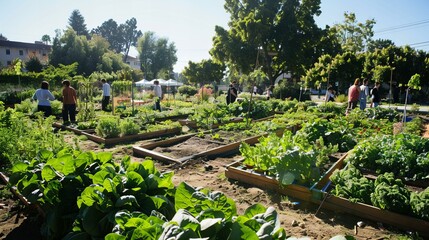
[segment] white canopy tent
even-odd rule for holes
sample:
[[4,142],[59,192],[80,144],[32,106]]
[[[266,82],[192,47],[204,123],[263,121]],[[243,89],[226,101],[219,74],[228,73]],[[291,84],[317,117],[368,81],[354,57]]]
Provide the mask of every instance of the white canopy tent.
[[135,82],[135,85],[138,86],[144,86],[142,87],[149,86],[153,86],[153,83],[152,85],[151,81],[144,79],[141,80],[137,82]]
[[184,84],[173,79],[168,79],[170,80],[167,80],[165,85],[174,87],[177,86],[181,86]]

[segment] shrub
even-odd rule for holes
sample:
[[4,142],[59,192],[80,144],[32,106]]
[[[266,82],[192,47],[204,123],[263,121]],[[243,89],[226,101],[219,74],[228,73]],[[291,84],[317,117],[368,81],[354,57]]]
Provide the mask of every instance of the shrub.
[[196,94],[198,92],[197,88],[196,88],[192,86],[187,85],[183,85],[178,88],[178,92],[183,95],[191,96]]
[[[274,88],[273,93],[274,98],[284,99],[289,98],[292,100],[295,99],[299,99],[302,101],[311,100],[309,91],[300,90],[300,85],[295,83],[292,83],[288,81],[282,81]],[[300,96],[301,93],[301,98]]]
[[337,96],[336,95],[335,102],[343,103],[348,101],[348,96],[343,94],[341,94]]

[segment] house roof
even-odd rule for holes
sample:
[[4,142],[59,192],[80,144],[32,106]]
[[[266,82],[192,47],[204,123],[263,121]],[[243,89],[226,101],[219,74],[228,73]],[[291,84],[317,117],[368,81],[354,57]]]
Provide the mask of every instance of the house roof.
[[46,50],[50,50],[52,46],[50,45],[45,45],[47,44],[36,42],[38,43],[29,43],[10,41],[0,40],[0,47],[6,47],[17,48],[36,49]]

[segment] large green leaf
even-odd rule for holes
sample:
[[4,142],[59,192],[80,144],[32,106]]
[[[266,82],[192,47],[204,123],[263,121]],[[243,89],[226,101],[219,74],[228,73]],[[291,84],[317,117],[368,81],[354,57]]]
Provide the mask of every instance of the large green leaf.
[[258,203],[251,206],[246,209],[244,215],[242,215],[248,218],[251,218],[256,215],[258,214],[265,213],[266,209],[264,206]]
[[42,171],[41,175],[43,180],[48,181],[50,181],[56,178],[58,178],[60,177],[52,166],[48,165],[45,165],[42,170]]
[[[107,240],[125,240],[128,238],[125,236],[121,235],[117,233],[108,233],[110,234],[106,235],[104,239]],[[78,240],[77,238],[76,240]]]
[[126,208],[126,206],[131,207],[139,207],[139,204],[138,204],[136,199],[135,196],[131,195],[126,195],[122,196],[116,201],[115,206],[117,208]]
[[250,228],[243,224],[238,222],[234,222],[232,226],[231,232],[229,236],[228,235],[228,240],[259,240],[259,239],[256,233]]
[[99,159],[102,164],[103,162],[103,164],[108,162],[112,160],[112,153],[110,152],[100,152],[98,153],[97,154],[97,159]]
[[195,189],[186,183],[185,182],[181,182],[177,188],[176,190],[175,197],[175,207],[177,212],[180,209],[186,209],[190,207],[194,206],[194,203],[192,201],[192,195],[195,191]]

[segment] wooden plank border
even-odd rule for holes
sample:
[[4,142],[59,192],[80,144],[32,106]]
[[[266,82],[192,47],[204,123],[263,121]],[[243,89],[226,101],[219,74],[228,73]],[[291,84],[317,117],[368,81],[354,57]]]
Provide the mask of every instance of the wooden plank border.
[[254,172],[255,171],[246,170],[241,166],[243,159],[226,166],[225,175],[229,178],[259,187],[262,189],[268,189],[273,190],[279,193],[299,199],[304,201],[311,202],[313,197],[313,193],[312,188],[315,186],[322,186],[329,181],[329,177],[335,169],[339,168],[342,165],[346,155],[335,162],[331,167],[311,189],[307,187],[295,184],[291,184],[286,186],[282,186],[277,179],[271,176]]
[[142,133],[143,134],[130,135],[121,137],[113,138],[106,138],[100,137],[92,133],[86,132],[82,132],[82,135],[86,136],[89,139],[93,141],[98,143],[102,143],[108,145],[112,145],[125,142],[141,140],[149,139],[153,138],[166,136],[178,134],[181,132],[181,128],[173,128],[171,129],[164,129],[152,132]]
[[[183,163],[191,159],[202,157],[209,157],[211,158],[219,156],[224,156],[232,154],[238,152],[240,144],[243,142],[245,142],[251,145],[256,144],[259,140],[260,137],[269,135],[267,133],[243,139],[242,140],[221,146],[188,156],[180,158],[173,158],[151,150],[157,147],[169,146],[185,141],[197,133],[174,137],[173,138],[156,142],[143,144],[139,146],[133,146],[133,154],[136,156],[147,157],[151,157],[156,160],[165,161],[163,162]],[[281,129],[275,132],[280,137],[286,129]]]
[[324,200],[316,199],[312,199],[313,203],[320,205],[324,208],[335,211],[339,211],[344,212],[377,222],[380,222],[394,226],[407,231],[411,230],[419,232],[422,236],[429,237],[429,222],[424,220],[405,215],[400,214],[385,210],[369,205],[361,203],[355,203],[351,202],[347,199],[331,195],[325,192],[321,192]]

